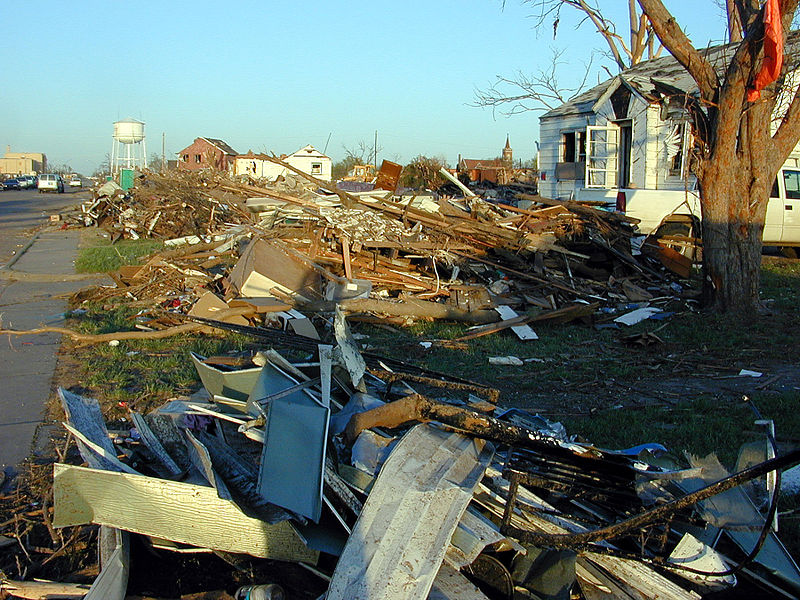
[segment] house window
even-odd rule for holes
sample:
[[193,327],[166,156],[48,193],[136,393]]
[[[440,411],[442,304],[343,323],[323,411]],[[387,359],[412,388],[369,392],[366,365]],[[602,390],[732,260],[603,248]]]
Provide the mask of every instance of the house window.
[[201,163],[202,161],[202,155],[200,154],[195,154],[195,163]]
[[311,163],[311,173],[314,174],[321,174],[322,172],[322,163],[318,162],[315,162]]
[[675,124],[665,143],[669,164],[669,176],[685,177],[687,164],[687,134],[688,130],[686,122],[680,122]]
[[189,160],[189,154],[184,154],[183,156],[182,154],[182,159],[184,162],[188,162]]
[[586,158],[586,135],[584,131],[562,133],[562,162],[585,162]]

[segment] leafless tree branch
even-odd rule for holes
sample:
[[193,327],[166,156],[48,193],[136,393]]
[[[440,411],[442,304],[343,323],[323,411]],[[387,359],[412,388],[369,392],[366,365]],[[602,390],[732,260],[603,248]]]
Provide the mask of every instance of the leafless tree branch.
[[501,114],[510,115],[532,110],[548,110],[563,103],[584,89],[591,69],[592,59],[585,65],[585,70],[582,80],[574,87],[565,87],[560,85],[557,74],[559,68],[563,66],[565,61],[561,60],[564,50],[552,49],[552,60],[548,67],[530,75],[519,71],[512,77],[497,76],[494,83],[488,88],[475,90],[472,106],[490,108],[494,111],[502,107]]

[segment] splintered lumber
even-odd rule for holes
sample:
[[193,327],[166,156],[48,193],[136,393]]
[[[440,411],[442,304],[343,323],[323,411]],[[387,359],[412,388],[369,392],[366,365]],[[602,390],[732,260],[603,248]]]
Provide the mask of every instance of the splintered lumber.
[[[603,220],[614,222],[622,222],[632,224],[637,224],[641,220],[617,212],[609,211],[596,208],[574,201],[558,200],[550,199],[539,196],[526,194],[517,194],[516,198],[550,206],[561,206],[575,214],[599,218]],[[500,206],[505,209],[523,214],[530,214],[535,215],[535,212],[501,204]]]
[[0,592],[8,593],[11,597],[29,600],[38,600],[50,598],[67,599],[80,599],[84,598],[90,589],[90,585],[44,581],[19,581],[3,579],[0,583]]
[[54,467],[54,506],[53,523],[56,528],[94,523],[203,548],[278,560],[316,562],[318,553],[307,548],[290,524],[285,521],[272,525],[244,514],[233,501],[220,499],[212,487],[202,486],[136,475],[91,469],[56,463]]
[[650,253],[655,255],[662,264],[668,269],[680,277],[685,279],[690,277],[692,265],[692,260],[681,254],[660,240],[658,240],[657,245],[653,250],[649,250]]
[[317,178],[281,160],[275,156],[268,156],[264,155],[265,159],[282,166],[292,172],[326,190],[338,196],[345,207],[350,207],[356,204],[363,204],[357,197],[345,191],[340,189],[335,185]]
[[354,598],[368,598],[376,600],[407,600],[427,598],[449,546],[449,542],[494,452],[492,445],[460,434],[441,431],[425,424],[412,429],[401,439],[384,464],[336,566],[327,595],[328,600],[342,600]]
[[[360,312],[372,312],[392,316],[440,319],[477,323],[485,323],[498,321],[500,317],[494,310],[485,310],[467,311],[452,305],[410,298],[400,302],[369,298],[344,299],[338,303],[341,309],[349,313]],[[304,309],[325,312],[333,311],[335,307],[334,302],[319,302],[304,306]]]
[[553,281],[527,273],[523,272],[504,266],[492,261],[470,254],[455,250],[452,250],[453,253],[468,259],[477,261],[501,270],[527,280],[538,282],[572,294],[581,297],[589,295],[572,287]]
[[535,315],[524,315],[498,322],[472,328],[465,334],[455,339],[455,341],[462,341],[472,339],[490,334],[516,326],[538,322],[565,323],[579,318],[590,317],[599,306],[599,302],[590,304],[576,304],[550,311],[546,311]]

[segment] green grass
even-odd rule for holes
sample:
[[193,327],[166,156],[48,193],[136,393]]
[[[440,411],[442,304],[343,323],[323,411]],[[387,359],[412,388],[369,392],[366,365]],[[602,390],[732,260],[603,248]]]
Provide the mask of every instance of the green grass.
[[[456,348],[438,344],[427,350],[420,345],[421,341],[452,340],[464,334],[467,325],[426,321],[395,331],[354,323],[353,330],[370,335],[366,342],[375,352],[501,389],[501,405],[537,408],[547,399],[581,390],[589,400],[596,391],[621,400],[577,407],[550,400],[547,414],[566,422],[570,432],[612,449],[656,440],[678,453],[686,450],[700,455],[717,450],[726,464],[752,428],[752,417],[738,397],[702,393],[692,398],[674,398],[672,402],[644,403],[638,406],[626,401],[626,390],[643,389],[658,379],[697,375],[693,365],[711,363],[712,373],[733,372],[739,368],[756,368],[771,361],[790,364],[796,352],[794,340],[800,321],[800,262],[779,261],[766,264],[763,273],[763,298],[772,299],[773,312],[743,323],[696,312],[679,313],[667,321],[650,321],[622,330],[598,330],[586,324],[536,325],[539,341],[522,343],[510,331],[471,340]],[[132,402],[138,394],[157,398],[191,391],[199,383],[188,359],[189,349],[208,355],[255,345],[255,340],[230,335],[210,336],[199,335],[144,342],[123,342],[115,348],[103,345],[78,350],[86,368],[85,383],[100,395]],[[132,329],[136,307],[123,303],[112,309],[90,306],[88,312],[71,320],[70,326],[87,333],[102,333]],[[763,393],[758,399],[763,414],[779,423],[779,432],[800,431],[800,425],[792,411],[800,399],[800,393],[777,398]],[[647,347],[632,347],[621,342],[620,337],[646,331],[655,332],[665,343]],[[498,367],[488,364],[488,357],[509,355],[531,360],[520,367]],[[624,410],[611,410],[617,403],[627,406]],[[685,361],[689,366],[678,371],[675,367]]]
[[[72,353],[82,366],[80,380],[87,394],[101,400],[106,416],[124,416],[126,407],[143,412],[151,410],[168,398],[180,395],[189,395],[199,389],[200,381],[188,354],[193,351],[206,356],[241,350],[254,346],[253,340],[234,334],[222,335],[187,334],[156,340],[123,340],[117,345],[102,344],[73,348]],[[137,311],[135,307],[124,303],[113,308],[104,308],[100,305],[87,305],[85,314],[72,314],[68,322],[69,327],[84,333],[95,334],[135,330],[133,318]]]
[[[652,406],[639,409],[613,408],[585,417],[566,417],[561,420],[569,432],[602,447],[618,449],[649,442],[661,443],[676,454],[687,452],[700,456],[716,453],[721,462],[729,468],[734,467],[741,444],[764,438],[763,430],[754,424],[755,417],[751,407],[741,400],[722,400],[705,394],[670,406]],[[751,399],[764,417],[775,420],[777,439],[785,446],[793,443],[795,432],[800,431],[800,414],[797,410],[800,392],[788,392],[780,394],[756,393]]]
[[122,266],[138,264],[141,258],[159,250],[163,247],[161,242],[148,239],[122,240],[112,245],[110,242],[81,249],[75,264],[76,271],[80,273],[96,273],[113,271]]

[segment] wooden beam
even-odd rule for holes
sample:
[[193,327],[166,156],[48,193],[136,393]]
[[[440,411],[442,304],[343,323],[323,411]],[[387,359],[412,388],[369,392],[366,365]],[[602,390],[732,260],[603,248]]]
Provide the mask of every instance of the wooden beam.
[[346,236],[342,236],[341,239],[343,262],[344,269],[345,275],[348,280],[352,280],[353,278],[350,256],[350,249],[349,238]]

